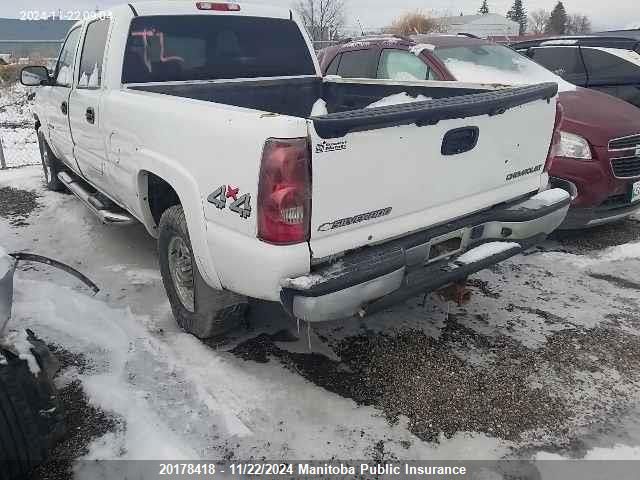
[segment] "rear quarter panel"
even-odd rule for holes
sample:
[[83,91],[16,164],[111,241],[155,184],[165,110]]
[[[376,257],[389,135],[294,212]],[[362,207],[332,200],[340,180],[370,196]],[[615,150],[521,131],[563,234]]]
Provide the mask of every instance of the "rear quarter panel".
[[[148,208],[146,172],[153,173],[171,184],[178,194],[184,206],[196,261],[207,283],[216,288],[225,288],[254,297],[275,300],[279,298],[279,278],[309,272],[309,252],[307,243],[288,247],[277,247],[258,241],[256,237],[256,205],[258,178],[262,147],[268,137],[299,137],[308,135],[305,120],[218,104],[128,90],[122,83],[123,58],[131,21],[135,15],[127,4],[112,8],[112,29],[107,49],[103,80],[106,91],[104,110],[107,157],[105,164],[105,175],[110,175],[112,180],[110,196],[141,220],[152,235],[157,236],[157,227]],[[195,2],[176,2],[156,1],[134,4],[139,15],[239,15],[291,18],[301,26],[299,18],[287,8],[275,8],[259,5],[242,5],[242,12],[219,12],[198,10]],[[207,196],[222,185],[232,185],[251,195],[252,216],[245,219],[227,209],[219,210],[207,201]],[[300,28],[307,47],[313,52],[312,44],[304,28]],[[315,67],[319,74],[317,59],[312,55]]]
[[[199,267],[208,283],[254,297],[275,299],[277,295],[271,276],[306,273],[309,267],[309,252],[306,244],[283,248],[265,244],[257,239],[257,200],[258,179],[263,145],[268,137],[289,138],[307,136],[306,120],[237,107],[138,91],[125,90],[110,92],[105,103],[105,128],[109,132],[107,160],[104,171],[113,181],[113,195],[143,222],[152,235],[157,236],[157,227],[151,216],[146,196],[146,172],[153,173],[168,182],[176,191],[184,207],[192,243]],[[239,189],[238,195],[250,194],[251,215],[246,219],[229,209],[230,200],[222,210],[206,200],[209,195],[221,186]],[[279,264],[275,266],[267,264],[270,257]]]

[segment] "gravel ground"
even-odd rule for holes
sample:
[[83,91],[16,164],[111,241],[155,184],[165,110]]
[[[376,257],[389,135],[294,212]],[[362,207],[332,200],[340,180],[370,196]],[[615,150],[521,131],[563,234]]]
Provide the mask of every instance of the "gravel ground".
[[[439,339],[435,340],[421,331],[403,331],[394,335],[376,334],[344,338],[335,349],[342,361],[332,361],[324,355],[293,353],[278,347],[275,342],[293,341],[291,333],[284,331],[272,335],[263,334],[239,344],[231,352],[246,360],[268,362],[270,356],[277,358],[288,368],[327,390],[352,399],[363,405],[373,405],[382,410],[390,422],[397,422],[401,414],[409,418],[409,427],[416,436],[426,441],[437,441],[441,433],[449,437],[461,431],[476,431],[514,441],[523,440],[522,434],[540,429],[555,439],[552,446],[559,449],[579,441],[568,433],[571,420],[584,423],[586,419],[572,419],[576,405],[573,399],[563,398],[554,393],[557,381],[576,389],[582,386],[572,377],[576,370],[602,374],[615,370],[623,373],[627,381],[638,382],[640,366],[640,337],[626,335],[614,330],[600,328],[587,331],[564,331],[551,335],[544,349],[530,350],[508,337],[488,337],[461,326],[454,315],[450,315]],[[460,349],[483,351],[492,356],[490,364],[478,366],[459,358]],[[617,413],[603,404],[591,415],[595,418]],[[628,394],[620,393],[621,400],[632,401]]]
[[33,191],[23,190],[11,187],[2,187],[0,190],[0,216],[10,220],[11,225],[16,226],[25,226],[29,224],[26,221],[27,217],[39,206],[38,199],[39,195]]
[[[318,337],[332,346],[340,361],[318,354],[287,351],[286,343],[297,341],[296,335],[287,331],[259,335],[236,346],[231,352],[248,361],[267,362],[272,358],[319,386],[364,405],[371,405],[381,410],[391,424],[406,416],[410,431],[424,441],[435,442],[463,431],[476,431],[511,441],[519,445],[514,454],[525,457],[540,448],[573,456],[586,452],[593,438],[622,431],[617,420],[636,411],[640,392],[640,318],[638,314],[640,282],[621,271],[586,271],[586,276],[578,277],[575,295],[569,287],[563,303],[579,305],[586,300],[580,296],[581,285],[588,286],[600,294],[604,291],[587,279],[605,281],[619,303],[597,325],[587,326],[565,314],[550,297],[549,281],[558,277],[552,266],[526,265],[517,261],[507,261],[468,281],[468,285],[475,293],[469,306],[451,309],[434,333],[407,325],[369,328],[366,319],[348,333],[340,326],[318,327]],[[530,259],[545,253],[575,255],[589,259],[611,248],[640,240],[640,221],[632,217],[620,223],[582,231],[558,231],[546,242],[523,256]],[[516,332],[519,325],[529,323],[533,317],[547,330],[538,349],[522,343]],[[515,278],[529,290],[527,303],[506,300],[505,289]],[[496,304],[483,313],[476,306],[478,296]],[[411,309],[422,310],[425,306],[424,300],[411,302]],[[401,320],[391,313],[389,321]],[[593,308],[584,304],[585,313]]]
[[629,218],[622,221],[612,224],[596,227],[586,230],[573,230],[557,231],[552,234],[550,239],[558,242],[566,251],[574,253],[586,253],[596,251],[605,248],[624,244],[640,240],[640,221],[636,218]]
[[[72,468],[74,459],[78,458],[88,453],[88,447],[93,440],[100,437],[106,433],[124,427],[118,420],[93,406],[88,401],[79,381],[72,380],[60,388],[58,393],[64,407],[65,415],[66,433],[51,453],[50,460],[35,469],[30,478],[34,480],[67,480],[73,478]],[[60,370],[56,378],[58,382],[70,368],[82,373],[86,368],[88,363],[82,355],[72,353],[59,346],[48,345],[60,362]]]

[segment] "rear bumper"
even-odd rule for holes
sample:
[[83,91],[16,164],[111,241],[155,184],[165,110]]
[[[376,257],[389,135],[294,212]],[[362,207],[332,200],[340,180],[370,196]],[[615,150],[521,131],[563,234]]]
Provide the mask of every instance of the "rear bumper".
[[[364,248],[344,256],[336,264],[320,266],[307,275],[282,280],[281,301],[284,307],[292,316],[311,322],[341,319],[355,315],[366,315],[421,293],[431,291],[463,279],[472,274],[517,254],[541,241],[562,223],[569,209],[570,197],[563,189],[553,189],[510,204],[500,206],[379,245]],[[438,257],[439,247],[452,239],[455,247]]]

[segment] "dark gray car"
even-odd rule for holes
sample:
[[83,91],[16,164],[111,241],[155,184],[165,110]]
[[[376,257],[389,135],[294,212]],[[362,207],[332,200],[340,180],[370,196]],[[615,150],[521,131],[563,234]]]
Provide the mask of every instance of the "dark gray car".
[[632,31],[620,36],[597,35],[577,37],[573,36],[546,38],[513,43],[511,47],[524,54],[568,81],[578,86],[598,90],[622,99],[640,108],[640,31]]

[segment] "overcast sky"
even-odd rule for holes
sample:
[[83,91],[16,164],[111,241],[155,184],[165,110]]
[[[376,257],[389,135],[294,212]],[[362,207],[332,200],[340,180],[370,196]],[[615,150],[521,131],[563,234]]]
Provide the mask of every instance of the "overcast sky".
[[[355,26],[358,19],[366,29],[387,26],[392,19],[403,12],[418,9],[438,15],[450,14],[457,15],[461,12],[468,14],[476,13],[482,0],[346,0],[348,4],[348,24]],[[640,7],[637,0],[567,0],[563,2],[569,13],[583,13],[590,16],[595,26],[600,29],[627,28],[640,25]],[[28,10],[41,11],[49,11],[53,9],[89,11],[99,8],[107,10],[109,6],[127,2],[123,0],[0,0],[0,17],[9,17],[20,18],[22,11]],[[540,8],[552,9],[557,0],[524,0],[525,7],[530,11]],[[490,11],[504,15],[514,0],[489,0]],[[293,0],[251,0],[251,3],[267,3],[288,6],[292,6]]]

